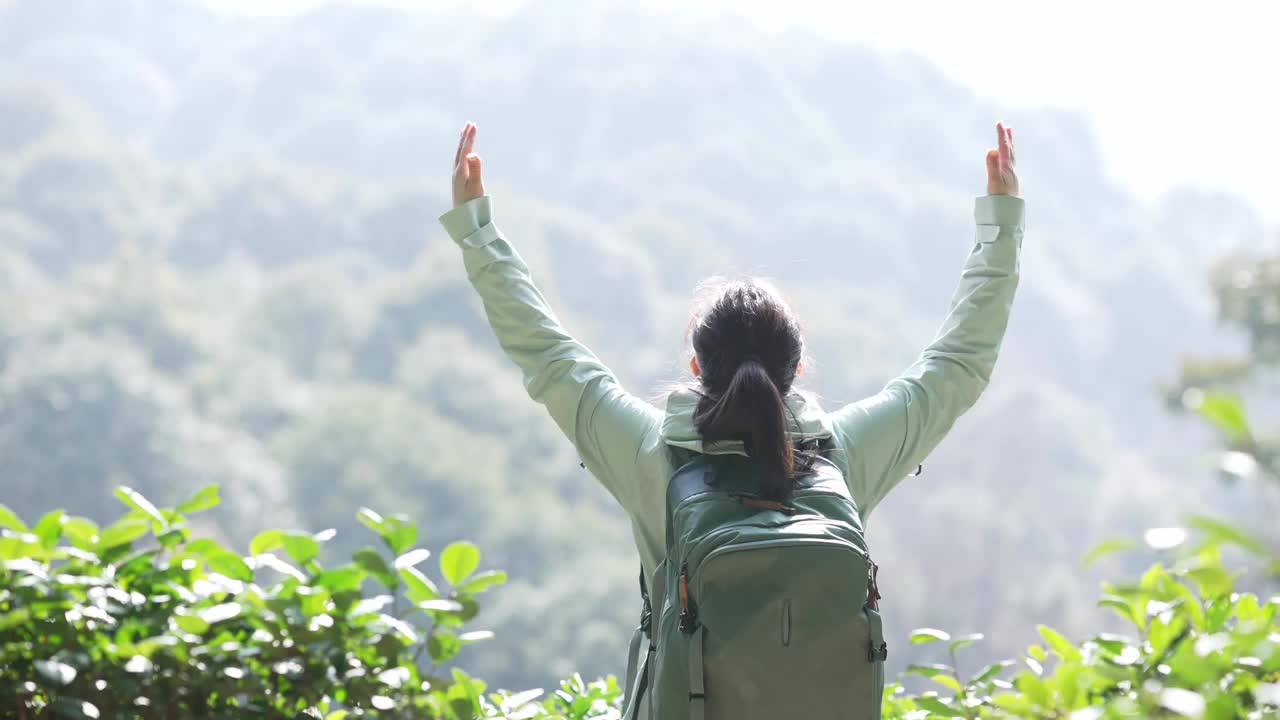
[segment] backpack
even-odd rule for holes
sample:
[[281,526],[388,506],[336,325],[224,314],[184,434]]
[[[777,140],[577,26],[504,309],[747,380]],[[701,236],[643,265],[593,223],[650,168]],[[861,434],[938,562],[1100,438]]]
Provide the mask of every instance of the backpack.
[[[733,454],[697,455],[674,471],[667,491],[667,559],[656,569],[651,586],[640,571],[644,611],[635,635],[627,678],[626,720],[758,720],[782,718],[840,718],[874,720],[880,719],[887,653],[878,606],[877,570],[866,545],[860,516],[838,467],[824,457],[814,454],[810,472],[798,476],[793,496],[785,504],[759,497],[759,469],[749,457]],[[638,651],[641,635],[649,642],[643,658]]]

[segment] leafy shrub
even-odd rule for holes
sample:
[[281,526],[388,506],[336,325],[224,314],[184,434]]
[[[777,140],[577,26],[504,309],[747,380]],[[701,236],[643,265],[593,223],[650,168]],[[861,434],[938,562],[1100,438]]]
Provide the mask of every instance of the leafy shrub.
[[0,510],[0,706],[20,718],[53,716],[74,718],[297,717],[301,713],[333,719],[370,714],[380,717],[469,718],[493,711],[494,704],[482,698],[486,685],[456,668],[441,670],[465,645],[491,637],[491,633],[462,630],[477,613],[477,595],[506,579],[502,572],[479,572],[480,552],[468,542],[451,543],[439,556],[439,583],[420,569],[431,553],[415,546],[418,531],[410,521],[361,509],[358,519],[381,538],[381,548],[361,547],[348,563],[325,567],[319,554],[334,532],[311,533],[269,530],[255,536],[246,557],[208,538],[193,538],[187,516],[218,504],[218,488],[211,485],[175,508],[158,508],[128,487],[116,490],[129,511],[108,527],[54,510],[29,527],[4,505]]
[[[506,580],[500,571],[479,572],[480,552],[468,542],[453,542],[439,556],[437,581],[419,569],[432,553],[416,546],[417,528],[405,518],[362,509],[356,517],[380,538],[381,548],[362,547],[344,565],[324,566],[319,556],[334,534],[268,530],[254,536],[246,557],[207,538],[193,538],[186,516],[218,504],[218,488],[211,485],[175,508],[158,508],[129,487],[116,490],[129,511],[108,527],[54,510],[29,527],[3,504],[0,512],[0,708],[15,708],[17,718],[315,717],[330,720],[363,716],[466,720],[479,717],[515,720],[618,720],[622,694],[614,677],[589,683],[575,675],[544,699],[542,690],[489,693],[485,683],[456,667],[444,668],[464,646],[493,634],[463,629],[478,613],[477,595]],[[928,627],[911,633],[911,643],[946,645],[946,663],[910,666],[906,674],[926,678],[946,690],[911,694],[898,682],[885,688],[885,720],[921,720],[932,717],[1101,719],[1175,717],[1214,719],[1280,717],[1280,596],[1265,600],[1236,588],[1237,575],[1222,565],[1222,547],[1232,546],[1265,556],[1264,543],[1218,521],[1196,516],[1197,543],[1180,527],[1148,532],[1148,544],[1175,551],[1168,563],[1156,563],[1135,582],[1106,584],[1099,605],[1115,611],[1132,629],[1129,635],[1100,633],[1076,645],[1048,626],[1038,628],[1045,644],[1032,645],[1020,660],[995,663],[964,680],[957,656],[982,635],[958,637]],[[1129,547],[1127,543],[1107,543],[1091,557]]]
[[[1074,720],[1182,717],[1221,720],[1280,717],[1280,595],[1266,601],[1235,588],[1237,576],[1222,565],[1222,546],[1237,546],[1259,555],[1266,550],[1261,542],[1225,524],[1197,516],[1190,521],[1199,530],[1203,540],[1191,546],[1182,527],[1148,531],[1148,542],[1155,547],[1179,550],[1171,564],[1155,563],[1136,583],[1106,583],[1099,605],[1115,611],[1131,628],[1131,635],[1101,633],[1076,645],[1048,626],[1038,626],[1045,644],[1032,645],[1018,662],[1006,661],[990,665],[966,681],[958,671],[957,653],[982,635],[952,639],[944,632],[925,628],[911,633],[912,643],[946,643],[949,663],[911,666],[906,673],[926,677],[947,689],[947,693],[907,694],[900,683],[886,688],[885,720],[918,720],[928,717],[996,718],[1070,718]],[[1092,555],[1124,549],[1127,543],[1108,543]],[[1000,675],[1015,670],[1007,681]]]

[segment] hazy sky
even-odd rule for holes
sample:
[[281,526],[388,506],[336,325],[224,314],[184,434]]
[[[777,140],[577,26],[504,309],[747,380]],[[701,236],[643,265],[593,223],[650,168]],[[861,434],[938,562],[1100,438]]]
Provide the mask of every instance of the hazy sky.
[[[834,38],[891,49],[908,49],[930,58],[952,78],[1007,108],[1050,106],[1079,110],[1089,117],[1105,154],[1105,171],[1139,196],[1152,201],[1171,186],[1187,184],[1243,194],[1280,234],[1280,3],[1272,0],[1219,0],[1215,3],[1174,0],[1074,0],[1070,3],[1004,0],[857,3],[846,0],[644,0],[644,4],[677,16],[739,14],[771,31],[797,25]],[[486,0],[463,4],[454,0],[355,0],[424,9],[468,4],[485,13],[502,13],[532,0]],[[270,0],[272,12],[292,12],[323,4],[328,0]],[[207,0],[216,7],[261,13],[265,0]]]

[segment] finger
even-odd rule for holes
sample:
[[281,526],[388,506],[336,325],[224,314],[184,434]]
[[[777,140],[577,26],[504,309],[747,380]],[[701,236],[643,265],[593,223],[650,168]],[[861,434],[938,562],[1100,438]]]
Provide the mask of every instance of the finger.
[[1008,138],[1009,152],[1009,162],[1011,166],[1016,165],[1016,151],[1013,138],[1013,133],[1012,128],[1006,128]]
[[997,123],[998,149],[999,158],[1001,167],[1007,167],[1010,163],[1010,149],[1008,136],[1002,123]]
[[469,175],[468,182],[473,184],[478,187],[482,185],[482,162],[479,155],[472,153],[466,157]]
[[999,161],[998,150],[994,149],[988,149],[986,156],[986,164],[989,176],[994,177],[998,176],[1000,168],[999,167]]
[[465,124],[460,133],[458,145],[455,152],[454,165],[456,169],[463,156],[463,146],[465,143],[466,136],[471,125],[471,123],[469,122]]
[[[456,178],[465,180],[468,175],[468,166],[465,157],[460,157],[454,168],[454,177]],[[459,149],[459,155],[461,155],[461,149]]]
[[468,130],[464,137],[463,145],[461,155],[465,157],[469,156],[473,151],[476,136],[477,126],[473,123],[468,123]]

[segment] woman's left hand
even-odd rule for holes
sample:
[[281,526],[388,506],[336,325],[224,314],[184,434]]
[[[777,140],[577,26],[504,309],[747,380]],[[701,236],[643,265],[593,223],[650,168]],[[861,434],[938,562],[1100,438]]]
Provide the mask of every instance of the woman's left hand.
[[462,130],[457,151],[455,155],[452,185],[453,204],[455,208],[485,194],[481,173],[482,165],[479,155],[473,152],[477,126],[468,121]]

